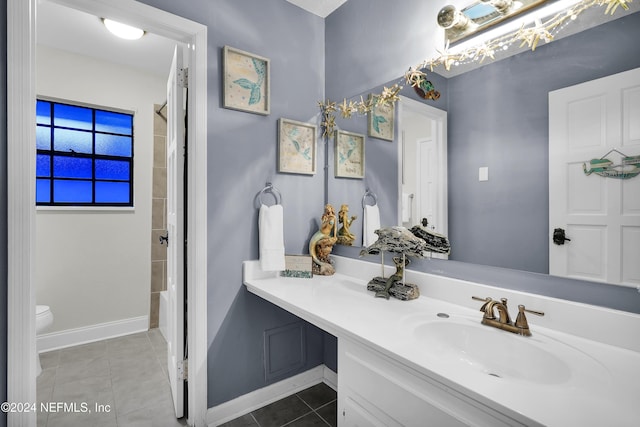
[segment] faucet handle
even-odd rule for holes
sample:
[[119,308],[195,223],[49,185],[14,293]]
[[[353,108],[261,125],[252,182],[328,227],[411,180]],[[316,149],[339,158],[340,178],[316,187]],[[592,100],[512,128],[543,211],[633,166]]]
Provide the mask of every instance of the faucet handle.
[[519,311],[514,325],[521,330],[521,334],[530,337],[531,333],[529,329],[528,322],[526,317],[525,312],[533,314],[539,316],[544,316],[544,312],[526,309],[524,305],[518,305],[518,309]]
[[484,303],[480,308],[479,311],[483,312],[484,314],[483,318],[488,318],[492,319],[494,318],[493,311],[493,304],[494,302],[491,297],[482,298],[476,296],[472,296],[472,299],[485,302]]

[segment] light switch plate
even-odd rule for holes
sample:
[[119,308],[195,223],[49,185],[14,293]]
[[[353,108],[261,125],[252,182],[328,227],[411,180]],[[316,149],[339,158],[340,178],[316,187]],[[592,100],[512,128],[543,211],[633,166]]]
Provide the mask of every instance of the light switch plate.
[[488,181],[488,167],[480,167],[479,170],[479,181]]

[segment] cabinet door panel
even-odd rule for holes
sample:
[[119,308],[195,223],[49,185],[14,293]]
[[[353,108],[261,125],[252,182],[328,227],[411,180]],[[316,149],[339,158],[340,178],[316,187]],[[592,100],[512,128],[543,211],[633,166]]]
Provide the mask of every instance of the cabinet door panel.
[[[515,420],[466,396],[383,355],[363,346],[342,339],[339,340],[338,363],[340,374],[338,385],[338,417],[340,427],[349,427],[362,425],[368,417],[385,426],[405,426],[409,427],[442,426],[448,427],[477,426],[493,427],[522,425]],[[377,425],[369,421],[368,425]]]

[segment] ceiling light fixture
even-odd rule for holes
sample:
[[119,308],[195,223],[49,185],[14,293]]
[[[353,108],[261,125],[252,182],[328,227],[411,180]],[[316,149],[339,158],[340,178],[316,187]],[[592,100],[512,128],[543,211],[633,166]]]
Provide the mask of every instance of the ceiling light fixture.
[[102,21],[106,28],[113,34],[118,37],[128,40],[136,40],[141,38],[145,34],[144,30],[114,21],[103,17]]

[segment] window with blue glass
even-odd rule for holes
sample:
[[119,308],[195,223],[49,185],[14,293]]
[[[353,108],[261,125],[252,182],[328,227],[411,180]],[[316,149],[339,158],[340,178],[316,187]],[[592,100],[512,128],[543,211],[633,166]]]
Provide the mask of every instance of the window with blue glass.
[[36,142],[37,147],[36,170],[36,204],[43,206],[133,206],[133,115],[131,114],[45,100],[37,100],[36,113],[37,119]]

